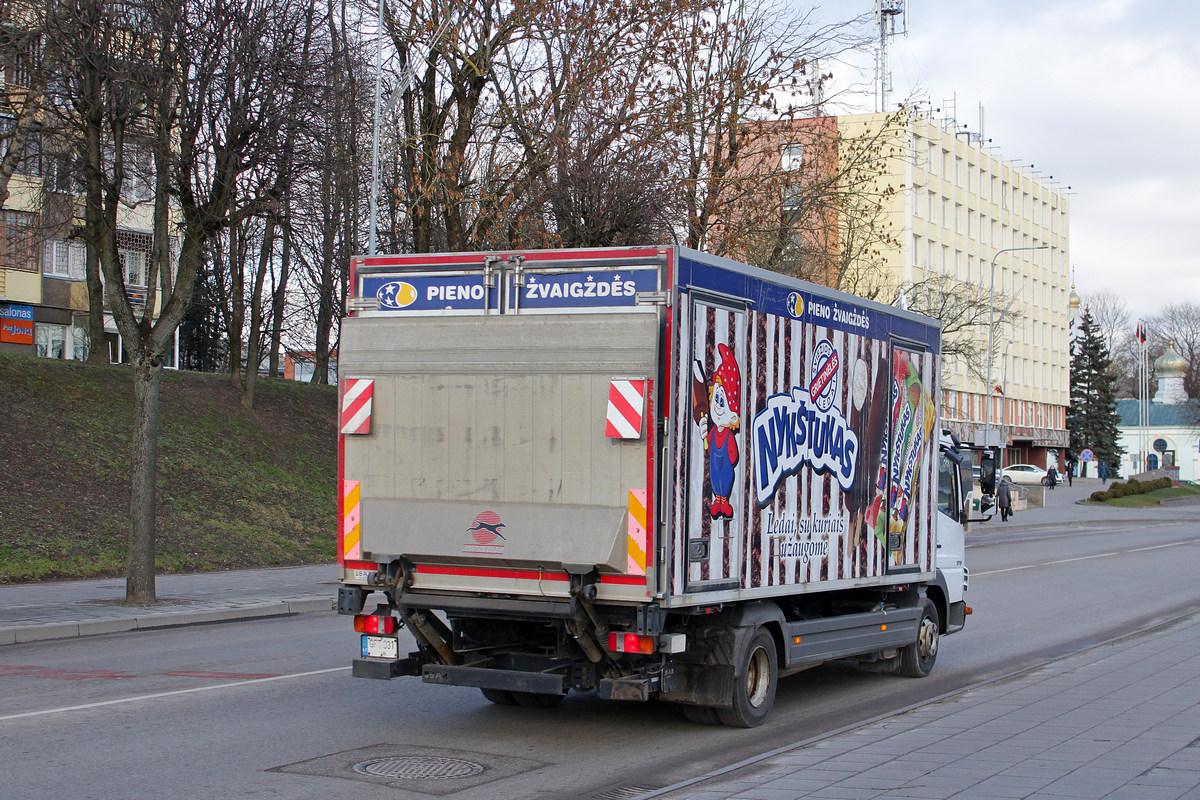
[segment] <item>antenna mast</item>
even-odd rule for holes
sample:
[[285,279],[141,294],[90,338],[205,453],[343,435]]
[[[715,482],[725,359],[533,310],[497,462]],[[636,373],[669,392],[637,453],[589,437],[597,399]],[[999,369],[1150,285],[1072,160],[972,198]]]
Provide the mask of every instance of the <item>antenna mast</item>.
[[879,46],[877,56],[877,112],[887,112],[891,87],[891,75],[888,54],[889,39],[896,35],[896,19],[905,13],[904,0],[874,0],[876,21],[879,27]]

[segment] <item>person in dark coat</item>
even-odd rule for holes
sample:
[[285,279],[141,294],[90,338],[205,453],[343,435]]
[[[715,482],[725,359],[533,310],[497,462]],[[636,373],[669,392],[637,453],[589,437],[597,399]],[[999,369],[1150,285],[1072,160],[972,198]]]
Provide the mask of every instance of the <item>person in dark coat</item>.
[[1108,464],[1101,462],[1098,468],[1100,477],[1102,481],[1102,485],[1106,485],[1109,473]]
[[1010,481],[1009,477],[1003,477],[997,489],[996,497],[997,499],[997,504],[1000,510],[1002,522],[1007,520],[1012,514],[1012,503]]
[[1047,470],[1045,478],[1045,484],[1049,489],[1053,490],[1056,486],[1058,479],[1057,473],[1054,467],[1050,466]]

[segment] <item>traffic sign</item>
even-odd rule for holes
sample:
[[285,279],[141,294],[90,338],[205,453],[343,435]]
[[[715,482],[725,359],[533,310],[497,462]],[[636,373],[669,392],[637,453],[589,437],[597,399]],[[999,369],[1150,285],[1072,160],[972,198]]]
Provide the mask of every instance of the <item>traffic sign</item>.
[[1089,462],[1094,460],[1094,455],[1092,450],[1088,449],[1084,449],[1080,454],[1080,459],[1085,462]]

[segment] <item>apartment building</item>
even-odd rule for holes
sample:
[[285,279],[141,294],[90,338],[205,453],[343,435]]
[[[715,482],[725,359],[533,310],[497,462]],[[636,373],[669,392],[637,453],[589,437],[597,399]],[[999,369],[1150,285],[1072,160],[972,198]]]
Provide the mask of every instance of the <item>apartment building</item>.
[[[825,161],[815,171],[828,174],[845,157],[828,158],[829,140],[825,133],[836,124],[835,150],[848,154],[857,143],[873,139],[878,165],[858,173],[872,175],[861,188],[880,209],[878,223],[888,228],[872,250],[870,270],[898,287],[915,285],[935,276],[946,276],[995,293],[995,323],[990,330],[994,346],[991,366],[949,356],[944,360],[941,399],[943,419],[955,434],[967,441],[1005,443],[1004,463],[1064,464],[1067,454],[1066,408],[1069,402],[1069,200],[1065,191],[1029,166],[1009,160],[979,135],[950,120],[935,119],[929,114],[911,113],[906,116],[863,114],[788,121],[769,126],[769,137],[760,126],[753,135],[759,151],[774,148],[783,171],[813,169],[812,161]],[[990,331],[985,324],[970,334],[985,354]],[[803,277],[837,286],[819,271]]]
[[[47,128],[29,133],[9,183],[9,196],[0,209],[0,352],[13,352],[66,360],[86,360],[90,354],[87,327],[90,312],[85,270],[86,246],[77,235],[82,221],[81,191],[67,134]],[[130,146],[136,153],[126,168],[128,173],[121,192],[122,205],[117,220],[117,247],[126,286],[136,311],[143,310],[149,295],[148,280],[152,238],[152,185],[148,154]],[[40,52],[35,39],[12,34],[9,25],[0,37],[0,144],[0,155],[6,152],[17,120],[9,114],[15,105],[10,99],[21,99],[28,89],[31,61]],[[118,364],[126,359],[120,337],[107,306],[103,312],[109,360]],[[13,42],[24,42],[23,50],[15,51]]]

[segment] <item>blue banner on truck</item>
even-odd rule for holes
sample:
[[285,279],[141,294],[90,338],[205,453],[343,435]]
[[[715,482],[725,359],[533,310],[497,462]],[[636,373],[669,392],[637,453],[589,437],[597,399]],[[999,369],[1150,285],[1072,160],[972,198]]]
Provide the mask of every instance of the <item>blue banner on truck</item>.
[[524,311],[633,308],[636,304],[636,295],[640,292],[653,292],[658,290],[659,268],[652,267],[609,271],[523,272],[524,287],[514,287],[515,273],[508,273],[509,289],[508,308]]
[[487,286],[483,274],[451,273],[428,274],[398,273],[380,275],[370,274],[361,277],[360,297],[377,297],[380,311],[419,314],[471,314],[499,310],[499,291]]
[[680,257],[678,283],[685,288],[695,288],[745,300],[757,311],[819,325],[847,333],[862,335],[885,340],[891,337],[901,337],[924,345],[932,352],[940,352],[940,330],[891,306],[880,306],[840,292],[821,290],[820,294],[774,282],[771,274],[753,268],[727,269],[719,265]]

